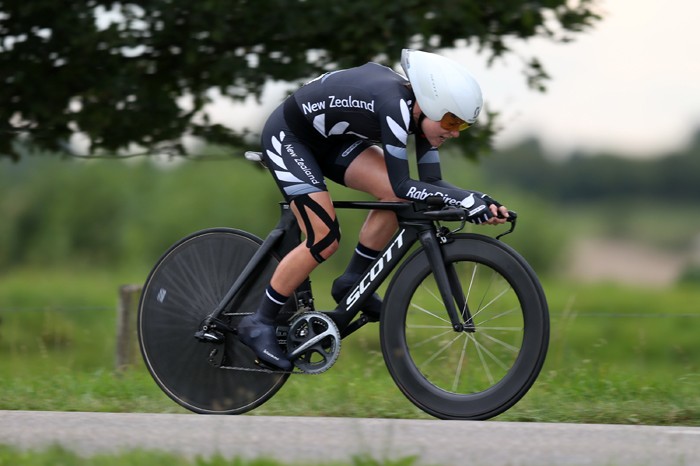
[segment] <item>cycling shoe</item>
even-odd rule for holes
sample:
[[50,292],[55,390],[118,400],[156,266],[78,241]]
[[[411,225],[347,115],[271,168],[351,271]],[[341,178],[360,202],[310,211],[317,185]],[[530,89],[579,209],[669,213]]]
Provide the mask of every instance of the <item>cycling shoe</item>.
[[[362,276],[358,274],[343,274],[334,281],[332,286],[331,293],[336,302],[339,303],[340,301],[350,289]],[[368,318],[370,322],[374,322],[379,321],[381,312],[382,300],[380,296],[376,293],[366,299],[362,306],[362,311]]]
[[238,336],[243,343],[254,351],[259,360],[268,365],[273,366],[285,371],[291,370],[293,366],[280,346],[276,335],[275,326],[271,324],[267,324],[258,320],[255,315],[248,315],[241,320],[238,326]]

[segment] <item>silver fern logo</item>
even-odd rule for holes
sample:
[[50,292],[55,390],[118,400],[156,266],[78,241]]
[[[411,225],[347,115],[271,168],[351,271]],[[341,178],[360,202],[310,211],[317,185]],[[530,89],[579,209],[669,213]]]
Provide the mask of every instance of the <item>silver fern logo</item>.
[[[269,168],[273,170],[276,178],[287,185],[283,189],[288,195],[292,195],[309,192],[318,191],[313,186],[321,183],[314,175],[305,162],[303,158],[298,156],[291,144],[283,144],[286,136],[285,132],[281,131],[278,136],[273,136],[270,140],[273,150],[267,149],[266,154],[269,161]],[[290,172],[282,156],[283,149],[288,154],[304,173],[308,177],[307,181],[302,180]]]
[[386,117],[386,121],[392,133],[398,142],[398,145],[385,143],[385,148],[390,155],[396,158],[407,160],[407,155],[406,146],[408,138],[408,130],[410,122],[410,110],[409,103],[402,98],[399,103],[400,106],[401,122],[398,122],[389,116]]

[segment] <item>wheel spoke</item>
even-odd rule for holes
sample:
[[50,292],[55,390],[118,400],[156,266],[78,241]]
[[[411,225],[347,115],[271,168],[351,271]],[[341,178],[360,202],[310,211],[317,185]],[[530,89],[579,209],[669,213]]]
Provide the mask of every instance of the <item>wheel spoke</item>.
[[465,302],[465,306],[469,301],[469,297],[474,286],[477,269],[477,263],[473,263],[472,272],[467,290],[467,294]]
[[480,357],[482,363],[489,374],[489,379],[492,385],[495,381],[491,378],[490,371],[487,369],[488,365],[484,359],[483,356],[484,353],[492,359],[499,367],[505,371],[508,371],[510,368],[499,358],[490,351],[486,346],[479,342],[477,338],[472,335],[470,336],[476,347]]
[[521,309],[515,307],[510,309],[481,321],[480,324],[479,328],[483,328],[483,324],[492,321],[521,311]]
[[453,331],[451,325],[436,325],[414,324],[409,324],[405,327],[411,329],[449,329],[449,331]]
[[456,340],[462,336],[461,334],[457,334],[454,338],[446,343],[425,360],[424,362],[419,365],[419,368],[425,367],[433,361],[452,345]]
[[464,361],[467,351],[467,347],[470,340],[469,338],[465,338],[460,355],[459,361],[456,369],[454,379],[452,385],[452,392],[456,392],[461,375]]
[[441,317],[425,308],[414,303],[413,302],[412,306],[420,311],[437,319],[444,322],[449,323],[449,322],[446,318]]
[[[489,293],[491,287],[493,283],[496,278],[496,273],[497,272],[493,271],[490,278],[487,282],[487,284],[485,288],[481,293],[481,299],[479,303],[476,307],[477,311],[476,312],[477,315],[479,312],[483,307],[483,305],[484,301]],[[476,264],[475,267],[476,269]]]
[[485,338],[495,343],[496,344],[501,346],[516,355],[520,350],[520,348],[513,345],[507,343],[500,339],[494,337],[487,333],[481,332],[479,334],[479,338]]
[[474,343],[475,348],[480,362],[483,369],[489,381],[489,385],[493,385],[495,382],[488,365],[484,359],[482,352],[483,348],[481,346],[471,334],[469,337]]
[[483,312],[490,306],[497,301],[502,297],[509,291],[513,291],[512,290],[511,288],[506,288],[508,289],[505,289],[501,292],[485,305],[479,307],[476,312],[472,317],[476,317],[477,316]]
[[441,297],[436,293],[432,290],[432,287],[426,287],[424,288],[439,304],[444,305],[444,303]]
[[520,332],[524,331],[522,326],[516,327],[501,327],[481,326],[481,324],[478,328],[479,331],[487,330],[494,331],[505,331]]
[[447,329],[446,331],[437,334],[421,341],[415,343],[410,346],[413,348],[418,348],[437,339],[441,338],[446,335],[454,331],[451,329]]

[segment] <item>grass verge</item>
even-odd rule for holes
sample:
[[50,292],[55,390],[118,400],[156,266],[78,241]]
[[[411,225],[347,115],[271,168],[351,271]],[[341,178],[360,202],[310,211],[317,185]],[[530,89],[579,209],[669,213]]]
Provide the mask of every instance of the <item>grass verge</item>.
[[[574,422],[677,425],[700,425],[700,341],[697,337],[699,291],[690,287],[670,290],[641,290],[602,285],[575,285],[551,282],[544,284],[550,305],[552,329],[549,354],[541,375],[525,398],[497,419],[507,421]],[[25,271],[0,283],[0,409],[118,412],[185,412],[158,389],[140,360],[125,372],[114,371],[116,290],[124,278],[91,273],[52,274]],[[250,414],[271,415],[412,418],[429,418],[401,395],[383,364],[376,325],[372,325],[345,341],[338,363],[329,371],[319,376],[293,376],[276,396]]]

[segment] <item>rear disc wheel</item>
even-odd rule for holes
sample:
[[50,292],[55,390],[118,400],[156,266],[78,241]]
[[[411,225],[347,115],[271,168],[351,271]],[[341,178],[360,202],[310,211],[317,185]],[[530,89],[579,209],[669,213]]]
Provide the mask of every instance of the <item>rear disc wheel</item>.
[[[259,406],[276,393],[286,381],[289,374],[262,371],[256,364],[253,352],[229,332],[222,332],[223,342],[204,342],[194,337],[206,317],[213,311],[260,246],[262,240],[246,232],[230,229],[213,229],[201,231],[185,238],[170,248],[157,263],[145,283],[139,305],[138,322],[139,343],[146,366],[160,388],[177,403],[194,412],[208,414],[239,414]],[[244,288],[221,318],[230,327],[235,328],[242,316],[255,312],[278,261],[270,255],[255,272]]]

